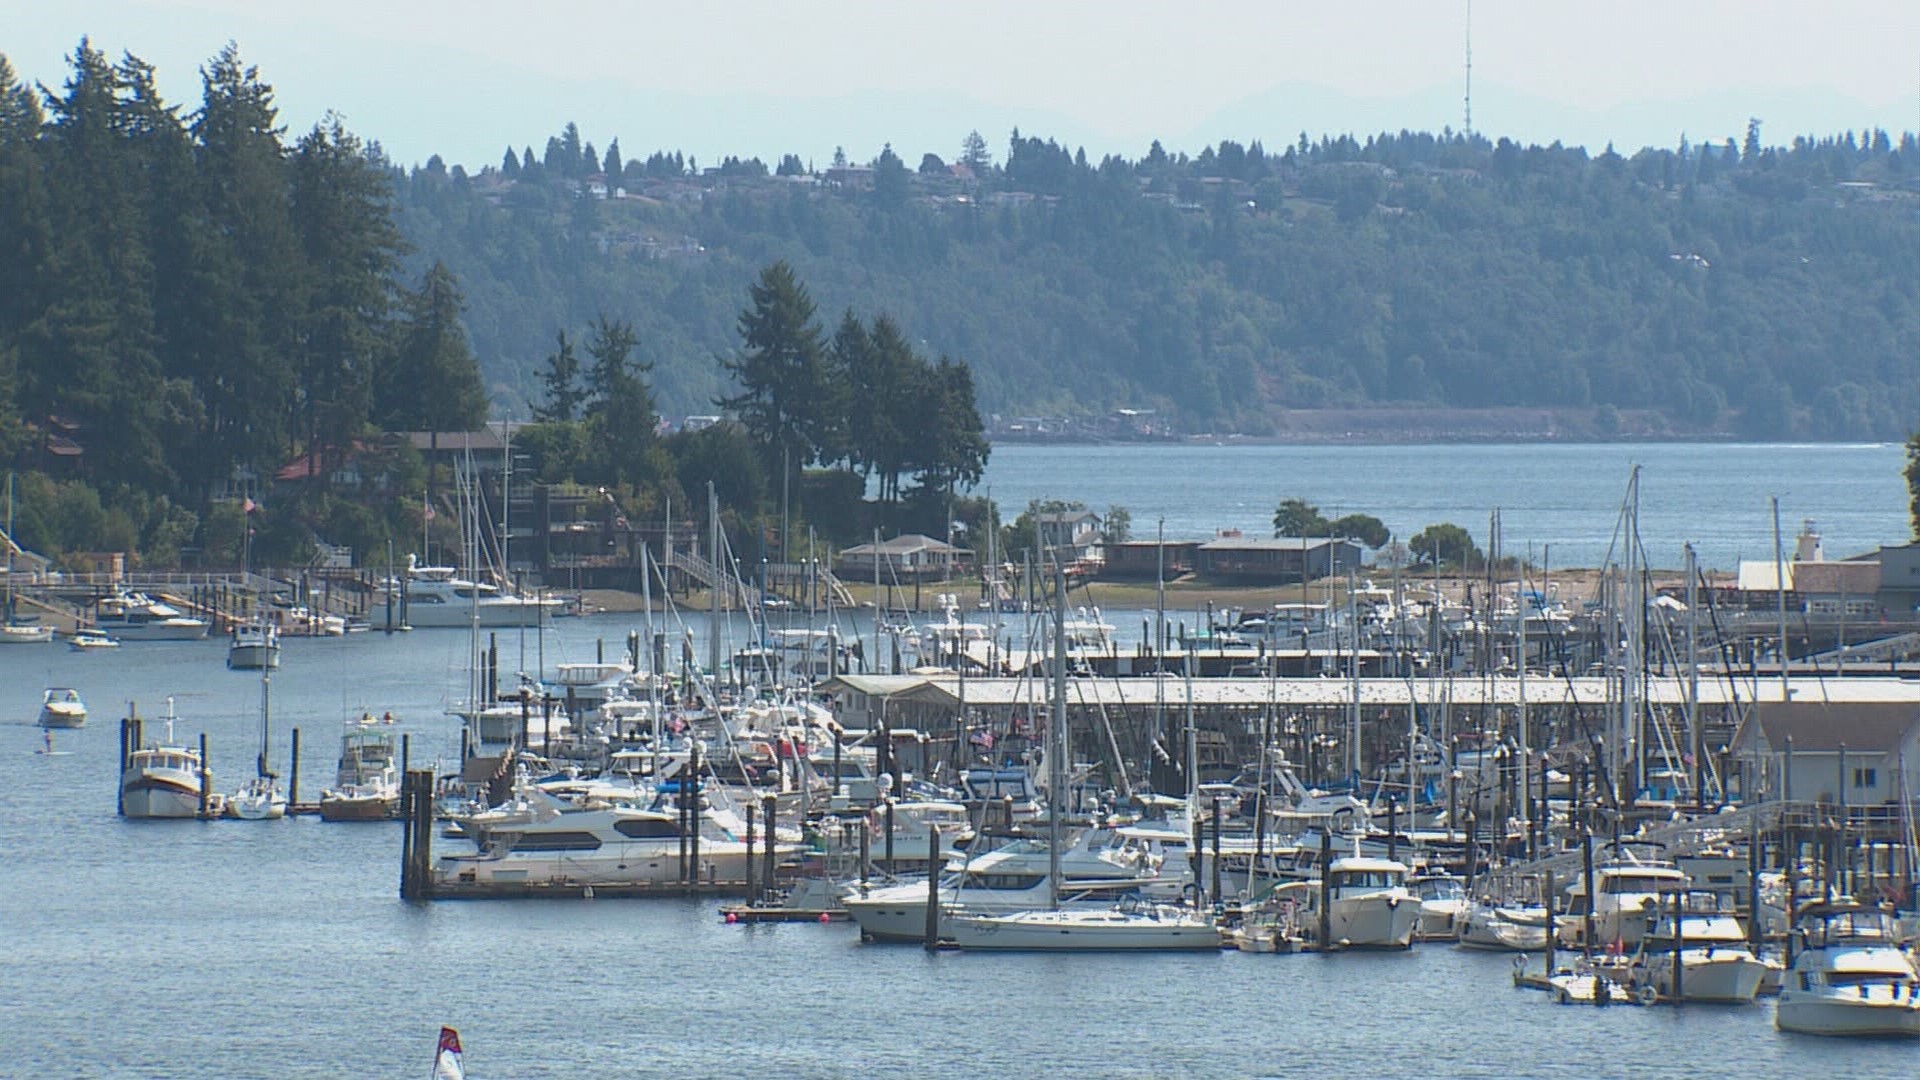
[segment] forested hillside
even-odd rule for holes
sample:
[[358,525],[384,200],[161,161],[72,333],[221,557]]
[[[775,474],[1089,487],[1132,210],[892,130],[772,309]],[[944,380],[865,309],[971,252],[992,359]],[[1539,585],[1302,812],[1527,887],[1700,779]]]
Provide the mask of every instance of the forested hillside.
[[889,149],[868,165],[738,160],[702,165],[668,151],[623,158],[617,142],[600,153],[573,128],[471,173],[433,160],[399,184],[400,221],[420,260],[445,260],[467,288],[471,337],[500,407],[525,410],[535,364],[558,328],[577,328],[602,311],[634,321],[666,415],[712,412],[741,287],[761,265],[785,258],[808,283],[822,309],[886,310],[924,337],[927,348],[971,363],[983,411],[1001,416],[1107,417],[1117,408],[1155,410],[1160,423],[1182,431],[1285,433],[1287,410],[1393,405],[1451,409],[1548,408],[1585,419],[1594,434],[1735,434],[1754,438],[1903,439],[1920,410],[1920,155],[1911,136],[1867,130],[1768,144],[1757,121],[1737,140],[1602,155],[1449,133],[1301,139],[1279,148],[1224,142],[1189,156],[1154,145],[1140,159],[1097,161],[1018,131],[997,157],[976,134],[912,165]]

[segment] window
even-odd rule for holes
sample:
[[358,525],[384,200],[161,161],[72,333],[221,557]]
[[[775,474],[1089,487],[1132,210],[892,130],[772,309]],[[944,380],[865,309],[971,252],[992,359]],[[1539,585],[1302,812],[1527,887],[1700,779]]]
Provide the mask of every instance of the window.
[[1853,788],[1872,788],[1877,787],[1877,768],[1859,768],[1855,767],[1853,771]]

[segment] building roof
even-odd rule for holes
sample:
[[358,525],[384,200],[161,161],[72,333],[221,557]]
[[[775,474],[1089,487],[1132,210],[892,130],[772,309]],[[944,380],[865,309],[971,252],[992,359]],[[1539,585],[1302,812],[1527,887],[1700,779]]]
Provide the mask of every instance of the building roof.
[[1871,597],[1880,587],[1880,563],[1876,561],[1845,561],[1805,562],[1794,564],[1791,578],[1795,591],[1807,595],[1846,595],[1852,597]]
[[1784,703],[1778,701],[1757,703],[1736,734],[1735,745],[1751,751],[1756,733],[1763,741],[1767,752],[1781,752],[1790,736],[1795,752],[1835,752],[1843,744],[1851,751],[1880,755],[1894,751],[1920,718],[1920,703],[1909,701],[1795,701]]
[[1280,537],[1274,538],[1241,536],[1217,538],[1200,544],[1199,549],[1205,551],[1253,550],[1292,550],[1307,551],[1334,544],[1352,544],[1352,541],[1338,538],[1315,537],[1311,538],[1295,537]]
[[858,545],[844,549],[840,552],[840,556],[871,556],[877,552],[882,555],[903,555],[926,551],[958,553],[964,550],[945,542],[920,534],[905,534],[880,542],[877,546],[873,544]]
[[417,431],[403,433],[408,442],[418,451],[428,452],[434,449],[437,440],[437,448],[440,453],[470,451],[497,453],[505,451],[507,444],[502,434],[493,424],[476,431],[429,432]]

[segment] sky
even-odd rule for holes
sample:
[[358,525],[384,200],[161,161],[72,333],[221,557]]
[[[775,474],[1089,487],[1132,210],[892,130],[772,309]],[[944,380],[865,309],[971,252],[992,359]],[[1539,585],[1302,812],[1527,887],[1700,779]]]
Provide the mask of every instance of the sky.
[[[0,48],[21,78],[58,88],[81,36],[116,59],[125,50],[155,65],[162,94],[189,112],[199,97],[199,68],[230,39],[276,91],[282,119],[296,136],[331,110],[400,163],[497,164],[506,146],[542,148],[570,120],[602,151],[616,137],[627,159],[674,149],[710,165],[727,155],[775,161],[788,152],[824,167],[837,148],[864,162],[889,144],[912,164],[928,151],[950,160],[972,129],[1001,157],[1012,129],[1101,155],[1141,156],[1153,139],[1190,154],[1224,138],[1276,147],[1300,136],[1465,127],[1468,0],[1227,0],[937,4],[910,0],[847,0],[550,4],[488,0],[0,0]],[[1920,130],[1920,3],[1907,0],[1632,0],[1479,0],[1471,5],[1472,129],[1488,136],[1622,150],[1739,136],[1756,116],[1768,143],[1862,127]]]

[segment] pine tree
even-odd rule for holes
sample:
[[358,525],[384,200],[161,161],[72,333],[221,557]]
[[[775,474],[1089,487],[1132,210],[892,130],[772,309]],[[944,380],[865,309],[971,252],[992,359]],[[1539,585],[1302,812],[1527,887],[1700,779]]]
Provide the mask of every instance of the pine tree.
[[547,357],[540,377],[545,393],[545,404],[534,409],[536,419],[548,422],[571,422],[577,418],[585,393],[579,385],[580,367],[573,345],[563,329],[557,335],[557,350]]
[[738,325],[744,348],[735,358],[721,360],[722,368],[736,381],[738,393],[714,399],[719,407],[733,411],[764,452],[770,472],[786,468],[790,480],[798,477],[798,469],[821,456],[822,446],[831,445],[838,418],[823,414],[822,407],[833,399],[824,350],[812,300],[786,261],[770,264],[749,289],[751,306],[739,314]]

